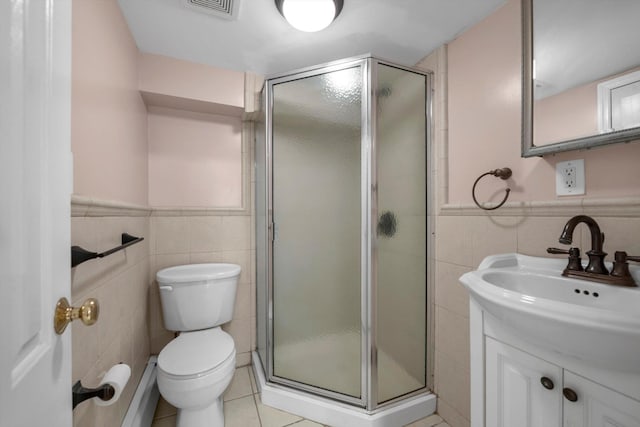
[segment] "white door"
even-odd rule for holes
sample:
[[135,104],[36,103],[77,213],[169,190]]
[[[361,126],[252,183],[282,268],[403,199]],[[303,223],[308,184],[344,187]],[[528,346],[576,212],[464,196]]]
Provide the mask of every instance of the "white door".
[[573,390],[578,398],[574,401],[564,400],[564,427],[640,427],[640,402],[565,370],[564,375],[564,387]]
[[70,109],[71,0],[0,0],[0,326],[0,427],[70,426],[72,422],[71,395],[71,344],[70,328],[61,336],[54,334],[53,315],[57,298],[70,296],[70,194],[71,190]]
[[562,370],[557,366],[543,360],[487,337],[486,338],[486,427],[560,427],[562,420],[562,401],[561,397],[562,387]]

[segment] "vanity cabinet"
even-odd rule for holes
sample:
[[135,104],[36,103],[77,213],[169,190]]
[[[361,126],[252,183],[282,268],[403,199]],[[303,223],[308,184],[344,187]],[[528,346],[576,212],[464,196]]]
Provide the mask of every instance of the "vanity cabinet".
[[[511,427],[515,426],[548,427],[560,427],[562,420],[562,386],[562,369],[557,366],[486,336],[485,358],[486,388],[486,427]],[[546,389],[541,382],[541,378],[547,378],[551,383],[552,389]]]
[[[640,288],[614,286],[561,276],[567,260],[533,257],[514,253],[487,256],[480,264],[477,270],[465,273],[459,279],[469,292],[470,370],[470,427],[640,427]],[[629,266],[634,281],[640,283],[640,267]]]
[[[489,337],[485,335],[485,427],[640,427],[640,402],[620,393],[589,380],[557,365]],[[476,421],[473,426],[480,425]]]
[[610,426],[621,427],[640,427],[640,401],[632,399],[620,393],[584,378],[567,370],[564,370],[564,386],[575,391],[579,399],[575,402],[564,401],[563,410],[564,427],[606,427]]

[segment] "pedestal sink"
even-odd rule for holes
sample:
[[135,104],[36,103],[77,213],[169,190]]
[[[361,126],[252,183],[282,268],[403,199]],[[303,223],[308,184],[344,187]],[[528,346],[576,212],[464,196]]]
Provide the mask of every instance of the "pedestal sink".
[[[511,329],[524,339],[550,351],[603,368],[636,374],[640,373],[640,288],[620,287],[560,276],[567,260],[528,256],[513,253],[488,256],[476,270],[463,275],[460,280],[469,291],[472,299],[507,328]],[[631,273],[636,282],[640,284],[640,267],[630,266]]]

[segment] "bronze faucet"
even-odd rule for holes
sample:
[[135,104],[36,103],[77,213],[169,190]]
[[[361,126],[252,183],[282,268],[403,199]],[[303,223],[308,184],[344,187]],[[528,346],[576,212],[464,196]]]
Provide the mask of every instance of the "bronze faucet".
[[607,254],[603,250],[604,235],[601,231],[599,226],[593,218],[585,215],[578,215],[570,219],[566,224],[558,241],[564,244],[571,244],[574,230],[579,223],[584,223],[588,226],[591,236],[591,250],[586,252],[589,258],[589,262],[584,272],[597,274],[610,275],[604,264],[604,259]]
[[636,261],[640,261],[640,257],[632,257],[623,252],[616,252],[616,262],[614,262],[614,268],[611,275],[604,264],[604,259],[608,253],[603,251],[604,235],[601,231],[599,226],[593,218],[585,215],[578,215],[570,219],[566,224],[558,241],[563,244],[571,244],[574,230],[579,223],[584,223],[588,226],[591,236],[591,250],[586,252],[589,258],[587,267],[583,270],[581,265],[579,248],[572,248],[569,250],[565,250],[554,248],[547,248],[548,253],[558,254],[560,253],[569,254],[569,263],[562,273],[563,276],[570,276],[582,279],[616,285],[625,286],[637,286],[630,274],[627,264],[627,260]]

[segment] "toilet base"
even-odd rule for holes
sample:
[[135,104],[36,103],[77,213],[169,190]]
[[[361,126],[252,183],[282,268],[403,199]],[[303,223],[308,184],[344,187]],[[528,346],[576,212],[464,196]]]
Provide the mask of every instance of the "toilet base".
[[177,408],[176,427],[224,427],[223,401],[221,396],[210,405],[200,408],[191,408],[185,409]]

